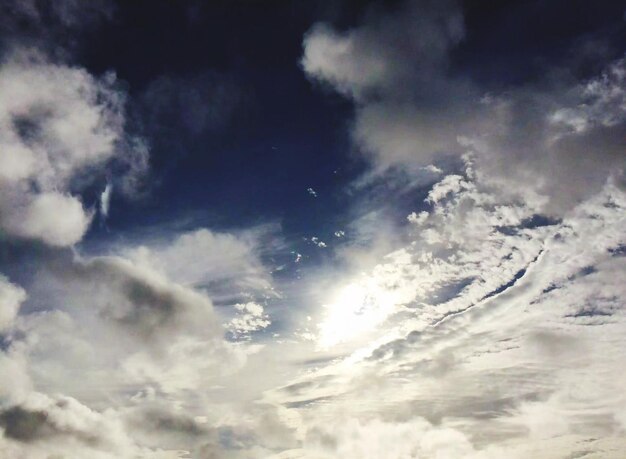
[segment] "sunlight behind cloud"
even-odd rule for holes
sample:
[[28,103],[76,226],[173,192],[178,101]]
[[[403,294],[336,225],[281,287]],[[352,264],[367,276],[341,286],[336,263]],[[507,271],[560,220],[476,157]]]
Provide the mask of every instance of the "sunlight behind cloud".
[[318,344],[320,348],[327,349],[337,344],[358,340],[371,333],[392,314],[399,302],[397,293],[380,286],[372,279],[366,279],[359,281],[354,281],[339,290],[328,304],[324,305],[326,314],[319,328]]

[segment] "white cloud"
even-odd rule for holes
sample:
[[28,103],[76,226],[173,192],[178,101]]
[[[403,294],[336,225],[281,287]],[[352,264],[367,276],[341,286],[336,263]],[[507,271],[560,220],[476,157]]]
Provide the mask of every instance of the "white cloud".
[[318,237],[314,236],[312,237],[311,238],[311,242],[315,245],[321,248],[326,248],[327,246],[327,244],[319,239]]
[[[176,283],[155,271],[119,257],[96,257],[91,259],[62,262],[51,272],[42,271],[36,278],[36,289],[31,292],[34,302],[45,305],[50,310],[20,315],[16,322],[11,348],[28,361],[29,372],[38,387],[46,387],[52,394],[56,391],[96,403],[110,397],[116,398],[146,386],[156,387],[163,393],[174,394],[194,388],[239,366],[246,357],[223,340],[224,331],[210,299],[203,293]],[[75,369],[80,369],[82,376],[77,378]]]
[[146,243],[138,247],[121,250],[125,255],[141,265],[165,274],[175,281],[187,285],[204,288],[211,293],[212,298],[230,302],[240,294],[274,295],[269,272],[260,260],[261,243],[259,238],[265,234],[265,229],[255,229],[238,234],[215,232],[203,228],[177,235],[173,240],[157,240]]
[[[464,32],[462,18],[454,1],[428,2],[411,1],[398,11],[387,15],[370,15],[370,21],[362,26],[343,33],[338,32],[326,24],[315,24],[303,39],[304,54],[301,63],[306,73],[317,80],[331,84],[340,92],[357,100],[365,99],[371,91],[395,92],[400,84],[415,80],[430,79],[432,72],[436,72],[445,66],[447,59],[446,52],[462,39]],[[412,59],[406,59],[409,54]]]
[[26,292],[21,288],[11,283],[4,277],[0,275],[0,332],[10,327],[17,315],[22,302],[26,299]]
[[312,429],[307,433],[306,448],[311,452],[305,457],[317,457],[310,454],[314,452],[320,454],[324,458],[344,457],[369,459],[384,458],[389,459],[430,458],[451,459],[463,457],[470,457],[474,452],[474,448],[467,438],[461,433],[452,429],[438,428],[432,426],[426,421],[419,419],[403,423],[386,422],[378,420],[373,420],[366,422],[361,422],[355,419],[347,419],[332,424]]
[[100,214],[105,220],[108,216],[110,205],[112,190],[113,189],[111,184],[107,184],[100,197]]
[[3,223],[4,227],[9,233],[20,237],[40,240],[52,246],[69,246],[79,241],[87,230],[92,218],[91,214],[85,211],[80,201],[76,197],[55,192],[48,192],[34,195],[29,203],[23,207],[14,207],[6,212]]
[[[600,190],[609,178],[623,185],[626,162],[623,139],[626,132],[626,106],[624,102],[624,57],[609,64],[601,74],[582,83],[572,83],[571,79],[548,78],[530,84],[508,87],[501,94],[491,93],[486,97],[479,81],[471,81],[450,71],[448,64],[451,53],[463,39],[462,13],[454,3],[408,1],[393,10],[367,16],[362,24],[341,33],[326,25],[315,25],[304,37],[303,69],[311,78],[328,84],[355,102],[355,117],[352,130],[354,142],[368,158],[378,175],[394,167],[411,168],[423,166],[450,155],[460,156],[469,150],[476,155],[477,166],[485,173],[483,179],[506,189],[526,190],[529,195],[541,194],[547,197],[543,206],[547,212],[561,214]],[[555,69],[550,75],[567,73],[568,69]]]
[[124,458],[173,458],[183,457],[180,453],[164,451],[140,446],[128,435],[128,431],[119,412],[113,409],[102,412],[93,410],[70,397],[62,396],[49,396],[38,392],[34,392],[19,405],[0,411],[0,424],[3,434],[0,440],[0,454],[12,457],[21,457],[31,459],[43,459],[51,457],[63,457],[74,459],[89,457],[101,459]]
[[[368,457],[464,457],[473,458],[526,457],[550,451],[548,457],[561,458],[586,452],[617,458],[626,443],[619,433],[624,394],[618,382],[623,379],[624,303],[624,230],[625,195],[614,186],[607,186],[603,192],[575,208],[560,222],[541,219],[528,204],[516,199],[508,201],[497,191],[479,186],[471,175],[444,178],[427,198],[434,206],[414,230],[412,241],[358,279],[352,288],[346,279],[338,281],[340,295],[322,319],[320,341],[340,356],[273,392],[270,399],[302,409],[302,428],[308,441],[293,457]],[[330,323],[335,334],[353,340],[350,346],[324,341]],[[346,414],[336,425],[318,425],[319,419],[334,419]]]
[[237,304],[236,303],[235,308],[238,312],[237,316],[231,320],[227,327],[232,332],[236,335],[243,335],[266,328],[270,325],[269,316],[266,314],[262,305],[252,302],[247,302],[249,303]]
[[[133,174],[140,173],[146,152],[140,148],[132,148],[124,132],[124,95],[115,88],[115,76],[109,74],[98,80],[83,69],[49,62],[38,52],[22,50],[5,59],[0,66],[0,146],[3,152],[0,162],[0,226],[14,236],[41,240],[52,245],[66,246],[78,242],[86,231],[91,219],[90,212],[84,209],[79,196],[68,194],[78,183],[96,179],[109,162],[114,159],[126,164]],[[123,180],[128,184],[134,179],[127,177]]]

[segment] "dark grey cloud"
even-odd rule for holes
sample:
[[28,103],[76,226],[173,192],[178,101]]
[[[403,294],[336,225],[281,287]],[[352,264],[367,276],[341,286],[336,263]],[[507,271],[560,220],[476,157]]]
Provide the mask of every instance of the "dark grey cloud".
[[26,442],[34,441],[40,438],[53,435],[56,429],[48,423],[48,417],[46,412],[40,411],[30,411],[18,406],[4,410],[0,414],[0,425],[4,430],[4,435],[15,440]]

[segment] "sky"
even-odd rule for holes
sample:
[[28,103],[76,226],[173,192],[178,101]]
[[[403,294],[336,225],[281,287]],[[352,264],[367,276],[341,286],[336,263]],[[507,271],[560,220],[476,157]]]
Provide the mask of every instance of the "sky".
[[311,0],[151,1],[1,0],[0,5],[0,458],[49,459],[382,459],[623,458],[626,453],[626,114],[626,9],[620,1],[540,0]]

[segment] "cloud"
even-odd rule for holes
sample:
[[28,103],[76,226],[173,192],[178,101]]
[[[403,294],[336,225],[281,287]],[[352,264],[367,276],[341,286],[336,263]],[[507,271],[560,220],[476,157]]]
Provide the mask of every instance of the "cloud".
[[[237,340],[249,340],[249,335],[270,325],[270,319],[262,305],[251,299],[273,295],[268,271],[260,261],[255,243],[259,230],[234,235],[202,229],[180,235],[169,241],[156,240],[146,246],[120,249],[117,255],[81,257],[54,257],[41,263],[35,276],[28,285],[29,301],[24,313],[15,318],[13,303],[7,303],[13,324],[9,335],[7,356],[17,362],[24,362],[29,376],[37,385],[92,403],[99,403],[107,397],[123,398],[150,388],[156,389],[158,396],[180,397],[203,386],[219,383],[242,366],[259,348],[225,340],[225,334],[230,331]],[[216,311],[211,296],[214,291],[223,305]],[[81,368],[82,378],[74,378],[75,368]]]
[[9,233],[23,238],[38,239],[52,246],[69,246],[79,241],[85,233],[91,221],[92,216],[85,211],[80,201],[75,197],[53,192],[36,194],[26,206],[10,209],[5,218],[4,227]]
[[480,110],[472,109],[470,114],[467,104],[476,98],[476,92],[468,81],[448,77],[449,53],[464,37],[463,17],[456,2],[406,1],[394,11],[366,16],[363,24],[341,34],[327,25],[316,25],[304,36],[302,66],[305,72],[316,81],[326,83],[355,102],[356,114],[352,131],[355,143],[370,157],[376,168],[384,170],[395,164],[420,163],[427,166],[437,155],[453,153],[457,145],[453,125],[462,132],[472,132],[481,120]]
[[[276,378],[268,364],[276,356],[248,337],[271,324],[263,306],[252,301],[235,305],[236,316],[232,319],[217,310],[201,285],[205,282],[239,278],[261,268],[254,243],[258,230],[235,235],[199,230],[170,239],[153,240],[148,249],[155,265],[132,257],[139,252],[128,247],[118,252],[125,255],[56,257],[44,261],[28,286],[29,298],[20,315],[12,317],[0,354],[0,373],[16,385],[4,384],[0,392],[0,453],[37,458],[56,453],[65,457],[185,457],[264,458],[279,450],[295,447],[292,433],[271,407],[252,402]],[[237,334],[237,341],[224,339],[229,330]],[[8,287],[8,299],[13,299],[18,287]],[[196,266],[186,266],[195,259]],[[165,263],[175,260],[183,264]],[[226,269],[212,271],[215,266]],[[255,377],[258,383],[248,384]]]
[[21,288],[11,283],[4,277],[0,275],[0,332],[10,327],[17,316],[21,304],[26,298],[26,292]]
[[[77,290],[85,289],[92,292],[91,304],[99,309],[101,317],[122,327],[129,327],[133,335],[150,339],[160,339],[167,331],[184,330],[188,333],[200,332],[211,335],[216,329],[210,300],[201,294],[173,283],[153,271],[136,265],[120,257],[98,257],[83,263],[79,262],[66,268],[61,275],[68,282],[75,282]],[[104,296],[99,298],[100,291]]]
[[91,409],[71,397],[61,396],[54,397],[34,392],[20,404],[3,409],[0,413],[0,426],[4,435],[0,438],[0,453],[17,457],[40,459],[57,456],[71,458],[91,457],[105,459],[117,457],[128,458],[132,457],[145,458],[170,458],[181,457],[177,454],[165,454],[157,449],[152,449],[139,446],[129,437],[120,414],[112,409],[102,413]]
[[264,307],[256,303],[250,302],[243,304],[236,304],[235,307],[240,314],[239,316],[231,320],[228,327],[233,333],[237,335],[250,333],[268,327],[271,323],[268,317],[264,312]]
[[163,239],[145,243],[137,247],[121,250],[125,255],[139,264],[161,272],[180,283],[203,288],[210,292],[213,298],[222,302],[238,302],[237,296],[242,294],[273,294],[269,272],[261,261],[261,240],[266,233],[266,229],[258,228],[236,234],[212,231],[206,228],[202,228],[177,235],[171,240]]
[[[270,399],[301,412],[302,448],[293,451],[293,457],[463,457],[474,458],[521,457],[551,451],[554,458],[587,453],[618,457],[625,441],[619,432],[622,407],[620,382],[624,358],[620,353],[624,327],[624,259],[618,248],[624,244],[624,222],[625,194],[612,184],[557,221],[534,214],[539,207],[509,195],[507,203],[498,189],[483,185],[470,163],[463,175],[449,175],[433,186],[426,198],[431,207],[410,223],[411,238],[405,247],[387,255],[374,268],[351,281],[340,277],[337,290],[328,289],[331,300],[325,313],[315,318],[320,326],[319,340],[325,345],[316,366],[270,394]],[[338,424],[319,423],[319,419],[336,419]],[[332,355],[327,362],[321,356]]]
[[346,32],[338,32],[326,24],[317,24],[305,35],[303,43],[304,53],[301,63],[306,73],[317,80],[331,84],[340,92],[361,102],[378,93],[394,94],[402,83],[430,80],[432,73],[437,73],[447,66],[447,51],[460,41],[464,34],[462,17],[455,1],[411,1],[398,11],[387,14],[371,14],[364,25]]
[[[31,290],[32,302],[47,309],[21,314],[16,320],[10,337],[8,351],[13,358],[26,360],[29,375],[39,387],[47,387],[51,393],[58,392],[96,403],[108,397],[125,398],[143,387],[152,386],[162,393],[173,394],[199,386],[238,367],[245,358],[245,354],[223,340],[224,330],[209,298],[203,293],[176,283],[159,273],[120,257],[96,257],[85,260],[57,261],[36,276],[36,289]],[[76,369],[80,369],[81,377],[76,379]]]
[[103,219],[107,219],[110,208],[111,195],[113,189],[111,184],[107,184],[100,197],[100,213]]
[[545,210],[558,214],[563,212],[601,190],[607,180],[623,187],[626,160],[623,137],[626,130],[625,106],[623,102],[624,71],[625,59],[621,58],[607,64],[601,74],[581,83],[560,82],[537,88],[520,88],[486,103],[493,113],[483,129],[469,136],[460,136],[460,143],[476,153],[487,178],[506,186],[538,192],[549,197]]
[[19,237],[40,240],[53,246],[67,246],[79,242],[91,222],[91,211],[85,209],[76,190],[99,178],[113,161],[135,177],[125,177],[121,182],[129,192],[137,174],[142,173],[147,151],[142,148],[136,148],[130,144],[139,140],[127,138],[124,129],[124,95],[115,88],[115,75],[109,74],[100,79],[95,78],[83,69],[49,62],[38,52],[21,50],[4,60],[0,67],[0,127],[0,142],[3,152],[0,162],[0,227],[10,234]]
[[[325,458],[342,457],[358,457],[366,459],[374,458],[403,459],[415,457],[434,457],[444,459],[473,457],[475,451],[473,445],[461,432],[448,428],[438,428],[431,425],[426,420],[417,419],[410,422],[401,423],[387,422],[376,420],[361,422],[355,419],[348,419],[331,426],[322,426],[310,430],[307,435],[306,448],[309,452],[305,457],[321,457]],[[321,456],[310,455],[314,451]]]
[[461,66],[452,67],[454,52],[464,40],[462,12],[453,2],[443,3],[407,1],[393,10],[365,17],[362,24],[341,33],[326,25],[316,25],[304,36],[302,66],[308,76],[331,87],[354,102],[355,108],[352,134],[356,147],[370,159],[376,173],[380,174],[395,167],[413,170],[417,166],[426,166],[448,155],[460,156],[469,151],[475,153],[477,167],[483,170],[485,180],[506,189],[526,190],[530,194],[546,195],[545,211],[560,214],[600,190],[607,180],[623,183],[625,162],[624,58],[607,63],[601,74],[582,82],[573,79],[566,63],[554,66],[544,79],[508,87],[495,92],[487,84],[464,76]]
[[319,239],[318,237],[314,236],[310,239],[313,244],[321,248],[326,248],[327,246],[327,244]]

